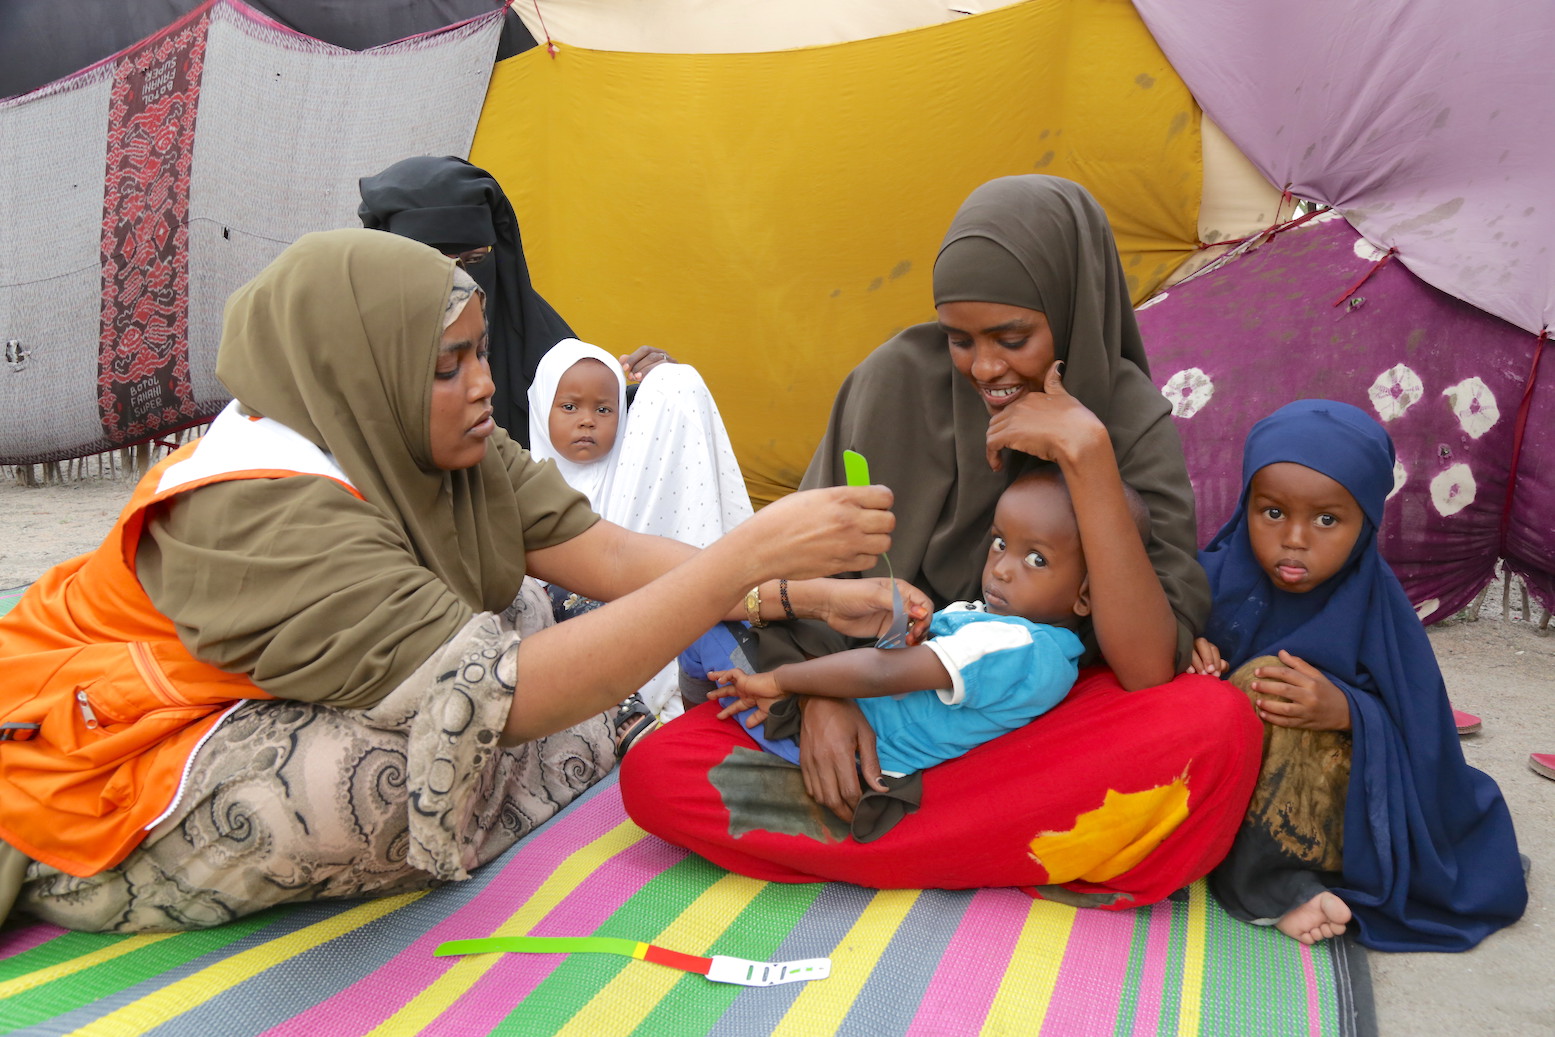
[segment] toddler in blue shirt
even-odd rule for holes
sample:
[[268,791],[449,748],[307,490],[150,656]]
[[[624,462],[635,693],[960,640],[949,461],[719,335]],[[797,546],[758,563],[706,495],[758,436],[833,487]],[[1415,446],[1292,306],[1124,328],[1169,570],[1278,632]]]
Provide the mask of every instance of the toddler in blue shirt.
[[[1075,682],[1084,645],[1074,630],[1090,612],[1087,571],[1072,503],[1060,470],[1051,466],[1021,476],[1004,491],[997,504],[982,580],[983,602],[956,602],[934,614],[926,642],[900,649],[860,648],[752,674],[736,669],[709,672],[707,677],[728,688],[734,697],[719,715],[725,718],[748,710],[747,727],[767,721],[775,706],[792,695],[857,699],[874,731],[884,780],[862,799],[853,824],[854,837],[864,842],[877,837],[918,804],[919,772],[1020,727],[1060,703]],[[765,745],[792,759],[797,751],[772,741],[782,729],[767,722]],[[1148,514],[1136,494],[1128,493],[1142,536],[1148,536]]]

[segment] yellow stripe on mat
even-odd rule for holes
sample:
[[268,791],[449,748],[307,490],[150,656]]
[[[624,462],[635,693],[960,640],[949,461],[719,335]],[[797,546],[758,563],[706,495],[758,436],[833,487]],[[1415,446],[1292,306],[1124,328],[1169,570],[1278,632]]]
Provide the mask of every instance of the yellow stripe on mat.
[[[518,909],[490,934],[468,933],[468,937],[525,935],[541,920],[607,860],[645,838],[646,834],[628,819],[568,856]],[[389,1037],[418,1032],[428,1027],[503,958],[500,953],[460,956],[445,972],[368,1034],[372,1037]]]
[[877,891],[871,902],[832,952],[830,977],[823,981],[807,983],[773,1032],[775,1036],[812,1037],[816,1034],[835,1032],[851,1008],[881,956],[920,894],[918,890]]
[[0,1001],[30,989],[60,979],[128,953],[142,949],[154,943],[180,934],[176,933],[147,934],[118,941],[99,949],[64,962],[28,973],[0,983]]
[[983,1026],[981,1033],[1035,1033],[1040,1030],[1050,1003],[1078,909],[1051,901],[1034,900]]
[[1202,879],[1191,886],[1177,1028],[1180,1037],[1194,1037],[1199,1033],[1202,1021],[1201,1011],[1204,976],[1204,960],[1206,943],[1208,885]]
[[337,915],[218,962],[91,1022],[73,1032],[73,1036],[104,1034],[118,1035],[143,1033],[207,1002],[217,995],[282,962],[369,923],[425,895],[424,891],[370,901]]
[[[558,1037],[592,1037],[604,1033],[624,1033],[636,1028],[687,973],[668,967],[642,968],[624,968],[589,1000],[558,1032]],[[653,937],[653,943],[682,952],[705,956],[712,945],[767,884],[763,881],[732,874],[722,877],[689,904],[673,922]]]

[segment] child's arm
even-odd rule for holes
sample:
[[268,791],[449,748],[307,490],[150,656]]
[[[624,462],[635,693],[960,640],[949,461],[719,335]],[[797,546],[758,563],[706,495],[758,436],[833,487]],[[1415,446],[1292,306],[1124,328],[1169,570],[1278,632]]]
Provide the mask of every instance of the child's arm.
[[[728,716],[753,706],[764,707],[789,694],[851,699],[884,696],[922,690],[952,687],[951,676],[934,650],[921,645],[899,649],[859,648],[786,665],[765,673],[747,674],[739,670],[709,672],[709,679],[732,685],[741,701],[725,709],[721,715]],[[763,717],[766,709],[758,709]]]
[[1185,673],[1218,676],[1224,674],[1229,664],[1221,657],[1217,647],[1206,639],[1199,637],[1194,640],[1192,657]]
[[1256,668],[1250,687],[1255,693],[1272,695],[1288,701],[1259,698],[1256,709],[1261,719],[1276,726],[1321,730],[1351,730],[1351,720],[1348,698],[1319,669],[1281,649],[1279,656],[1284,666],[1261,666]]

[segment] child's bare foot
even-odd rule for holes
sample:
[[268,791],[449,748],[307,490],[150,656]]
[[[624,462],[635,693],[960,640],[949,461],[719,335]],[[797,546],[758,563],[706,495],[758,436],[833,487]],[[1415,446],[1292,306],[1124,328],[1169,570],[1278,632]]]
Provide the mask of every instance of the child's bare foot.
[[1324,891],[1307,902],[1288,912],[1275,924],[1279,930],[1307,945],[1341,935],[1352,916],[1350,908],[1335,893]]

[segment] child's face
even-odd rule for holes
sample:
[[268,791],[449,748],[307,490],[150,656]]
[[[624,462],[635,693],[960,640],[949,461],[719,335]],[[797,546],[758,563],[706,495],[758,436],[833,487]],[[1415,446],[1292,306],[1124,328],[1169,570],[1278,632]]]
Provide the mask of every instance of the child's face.
[[614,374],[601,361],[583,358],[568,369],[559,380],[548,419],[548,429],[552,445],[559,455],[576,463],[586,463],[598,460],[608,454],[616,437],[619,423],[618,404],[618,383]]
[[1250,541],[1256,560],[1277,588],[1292,593],[1306,593],[1333,576],[1346,562],[1362,530],[1365,515],[1351,494],[1336,480],[1305,466],[1291,462],[1279,462],[1257,470],[1248,490],[1247,521]]
[[992,531],[993,537],[983,571],[982,586],[984,599],[990,613],[1019,616],[1035,622],[1058,626],[1072,626],[1077,617],[1090,613],[1086,569],[1072,504],[1064,489],[1050,481],[1019,482],[1007,489],[998,502]]

